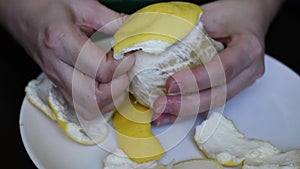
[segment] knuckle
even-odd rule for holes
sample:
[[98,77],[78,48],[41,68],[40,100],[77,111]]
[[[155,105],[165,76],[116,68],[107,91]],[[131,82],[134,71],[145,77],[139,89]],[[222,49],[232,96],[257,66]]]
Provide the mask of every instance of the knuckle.
[[107,56],[101,60],[101,62],[98,71],[97,69],[96,78],[97,80],[103,83],[107,83],[111,81],[112,79],[113,73],[114,75],[114,71],[113,67],[114,67],[113,63],[110,63],[108,60]]
[[253,58],[251,59],[255,59],[258,56],[262,56],[264,53],[264,45],[257,37],[253,36],[250,41],[250,45],[249,43],[252,52],[250,56]]
[[96,73],[98,74],[96,76],[99,81],[103,83],[107,83],[111,81],[112,79],[112,72],[111,71],[103,72],[105,71],[101,71]]
[[[233,78],[234,74],[234,68],[235,66],[231,64],[227,64],[225,68],[224,69],[225,76],[227,80],[229,80]],[[221,79],[220,76],[219,79]]]
[[96,113],[84,112],[78,112],[82,118],[88,121],[90,121],[94,119],[98,116]]
[[265,68],[264,61],[261,61],[259,65],[258,65],[254,71],[255,71],[255,79],[257,79],[263,76],[265,72]]
[[259,78],[263,76],[265,72],[265,67],[263,63],[262,66],[261,66],[257,69],[257,73],[258,77]]
[[50,25],[45,29],[41,38],[42,39],[41,43],[42,42],[45,48],[49,50],[59,58],[69,64],[75,65],[76,62],[82,49],[82,44],[78,45],[77,46],[77,42],[74,42],[74,39],[79,38],[76,36],[81,36],[79,33],[78,27],[67,25],[51,24],[53,25]]
[[58,26],[54,25],[50,25],[45,29],[44,36],[44,42],[45,46],[52,49],[56,49],[60,47],[61,47],[61,41],[66,35],[66,31],[63,31],[65,30],[59,28]]
[[46,74],[48,78],[51,78],[51,80],[57,82],[61,81],[60,77],[59,76],[58,71],[62,70],[58,68],[57,69],[57,65],[59,65],[58,61],[54,59],[51,61],[50,62],[47,58],[49,57],[42,57],[41,60],[40,66],[42,70]]
[[263,56],[265,51],[264,48],[264,43],[259,40],[256,36],[253,36],[250,41],[250,47],[252,52],[249,56],[252,62],[256,62],[257,64],[255,71],[256,78],[258,78],[262,76],[265,73],[264,58]]
[[111,98],[109,92],[103,91],[101,91],[101,89],[97,91],[96,94],[96,100],[98,105],[100,109],[106,106],[108,102],[112,101],[111,100]]
[[215,108],[223,106],[226,102],[228,98],[227,91],[227,86],[224,86],[220,87],[213,89],[215,91],[212,91],[211,96],[210,106],[211,108]]

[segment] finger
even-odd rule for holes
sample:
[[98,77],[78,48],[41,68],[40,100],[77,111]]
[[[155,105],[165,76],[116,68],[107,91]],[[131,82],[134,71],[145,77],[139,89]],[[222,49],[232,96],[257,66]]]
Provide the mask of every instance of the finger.
[[[162,96],[157,99],[154,104],[154,112],[157,114],[168,113],[177,116],[180,114],[186,114],[184,115],[189,116],[192,114],[198,114],[200,106],[202,109],[206,102],[202,99],[200,104],[200,101],[198,102],[193,101],[193,99],[188,99],[190,98],[194,98],[198,96],[199,97],[198,93],[195,93],[191,95],[193,96],[187,97],[182,95],[170,96]],[[207,91],[203,91],[205,92],[202,92],[202,97],[207,98],[208,98],[209,94]],[[188,104],[182,104],[183,102],[187,103],[188,101],[190,106],[191,105],[193,106],[189,107]],[[196,104],[197,108],[196,110],[195,106]]]
[[80,1],[72,4],[72,9],[76,16],[78,25],[84,25],[93,29],[93,30],[97,30],[108,34],[114,34],[120,27],[123,23],[125,19],[126,18],[124,14],[121,14],[110,9],[103,5],[97,1],[92,0],[88,2],[85,1],[83,2]]
[[72,103],[75,110],[80,116],[87,120],[90,120],[98,116],[102,113],[100,110],[96,97],[97,86],[97,82],[94,79],[78,70],[73,68],[74,67],[70,67],[60,76],[65,79],[61,79],[62,83],[64,83],[64,89],[68,91],[72,98]]
[[107,53],[90,41],[87,41],[85,45],[80,52],[80,54],[77,59],[77,61],[75,64],[76,69],[77,69],[87,74],[98,81],[102,83],[107,83],[111,81],[112,79],[124,74],[130,70],[133,65],[135,61],[135,59],[134,55],[128,56],[121,60],[115,60],[113,57],[113,51],[111,50]]
[[132,68],[135,62],[135,54],[133,53],[129,55],[127,55],[124,59],[116,61],[113,57],[113,52],[111,49],[110,52],[108,52],[105,58],[102,62],[100,62],[99,68],[97,71],[97,76],[100,82],[106,83],[111,81],[114,78],[116,78],[125,74]]
[[177,118],[178,117],[172,114],[166,113],[164,113],[162,114],[157,117],[156,116],[152,122],[152,124],[156,125],[157,126],[158,126],[171,123],[175,122]]
[[[76,65],[77,69],[88,75],[92,77],[96,77],[97,80],[105,79],[107,81],[106,79],[111,79],[111,76],[107,75],[107,72],[114,72],[110,70],[115,68],[120,61],[111,62],[114,60],[111,58],[107,59],[105,55],[107,51],[103,50],[90,41],[84,33],[82,33],[82,30],[90,35],[92,29],[103,27],[109,22],[113,21],[121,15],[107,8],[96,1],[91,0],[87,2],[78,1],[74,1],[74,3],[71,3],[71,10],[73,10],[73,16],[64,13],[60,15],[64,17],[54,18],[51,19],[55,19],[55,22],[45,28],[45,31],[40,38],[45,46],[47,48],[62,60],[66,63],[72,66]],[[115,32],[122,23],[124,21],[120,18],[117,22],[113,22],[117,24],[108,24],[107,29],[115,29],[111,32]],[[103,63],[103,65],[111,65],[103,71],[102,75],[105,75],[105,77],[100,76],[97,71],[100,63]],[[90,23],[91,27],[88,25],[82,24],[80,23]],[[57,16],[58,14],[54,15]]]
[[227,90],[228,92],[227,96],[227,100],[231,99],[234,96],[238,94],[238,93],[252,84],[259,78],[263,75],[265,70],[264,59],[265,58],[261,57],[262,60],[258,60],[246,69],[241,72],[227,84]]
[[201,105],[200,98],[198,93],[194,93],[189,95],[183,96],[184,95],[166,96],[160,96],[154,103],[154,112],[157,114],[165,113],[169,113],[177,116],[181,116],[181,115],[185,116],[189,116],[197,114],[199,111],[199,106]]
[[[64,99],[66,100],[68,105],[73,109],[80,115],[86,119],[91,119],[100,114],[96,112],[92,113],[87,109],[84,107],[88,107],[84,104],[79,104],[74,98],[72,94],[72,83],[75,81],[72,81],[73,68],[67,64],[58,59],[56,60],[51,60],[53,61],[48,63],[53,64],[49,66],[53,68],[54,72],[51,72],[47,73],[48,78],[52,80],[58,89],[63,95]],[[91,91],[86,88],[89,85],[85,85],[80,89],[86,91],[85,95],[91,95]],[[94,101],[90,99],[89,99],[90,103]],[[87,98],[92,98],[90,97],[89,97]]]
[[[204,65],[201,65],[190,71],[184,71],[175,73],[172,77],[167,80],[166,88],[168,92],[173,93],[189,93],[194,92],[224,84],[226,81],[230,81],[235,76],[253,62],[254,58],[249,55],[255,47],[251,43],[247,38],[250,38],[247,36],[239,36],[232,39],[228,45],[224,50],[220,52],[219,56],[214,58],[212,61]],[[196,84],[190,83],[196,80]]]
[[73,100],[83,106],[88,112],[88,114],[81,114],[82,117],[86,119],[92,119],[101,113],[106,113],[111,110],[116,106],[113,104],[120,104],[118,98],[120,98],[129,86],[129,79],[126,74],[112,80],[111,83],[103,84],[96,82],[88,76],[84,75],[80,71],[74,70],[73,76],[72,91]]
[[122,103],[126,96],[122,95],[121,96],[115,99],[114,101],[107,105],[102,108],[101,109],[98,113],[92,113],[83,105],[82,104],[75,101],[73,101],[74,105],[75,112],[82,117],[83,117],[84,120],[88,120],[89,121],[94,119],[100,116],[101,115],[112,112],[116,109],[116,107]]
[[[123,74],[130,69],[134,62],[134,57],[126,57],[125,59],[117,61],[112,56],[112,51],[106,56],[107,51],[105,51],[91,41],[84,35],[80,31],[77,27],[72,26],[68,26],[58,27],[54,26],[48,28],[45,42],[47,47],[59,57],[63,61],[67,64],[73,67],[74,66],[80,71],[97,80],[98,81],[106,83],[111,81],[113,75],[116,74],[116,76]],[[115,72],[115,70],[121,62],[124,62],[122,67],[118,69],[118,72]]]
[[161,96],[155,101],[154,106],[154,112],[159,114],[163,113],[167,113],[172,114],[178,116],[186,117],[190,117],[194,116],[199,113],[206,111],[212,108],[220,107],[221,106],[226,102],[227,94],[227,90],[226,85],[221,85],[223,86],[218,86],[211,89],[207,89],[202,91],[193,93],[189,95],[183,95],[165,96]]
[[62,92],[65,98],[80,116],[87,120],[90,120],[98,116],[101,112],[99,107],[97,101],[95,93],[96,93],[97,87],[95,80],[77,70],[65,63],[61,61],[56,61],[58,62],[53,63],[54,69],[57,72],[54,72],[55,76],[50,76],[55,78],[54,81],[59,88]]
[[123,94],[117,98],[114,99],[113,102],[112,102],[104,107],[102,108],[102,112],[109,112],[113,111],[120,105],[122,104],[125,99],[126,97],[125,98],[125,93]]
[[[255,82],[255,80],[262,76],[264,72],[264,62],[258,62],[249,67],[241,72],[237,75],[230,81],[226,84],[209,89],[199,92],[199,96],[200,100],[198,113],[204,112],[221,106],[225,104],[225,102],[231,98],[236,95],[241,91]],[[190,100],[192,99],[187,99],[186,96],[169,96],[165,97],[161,96],[162,97],[158,98],[154,104],[154,109],[156,113],[161,113],[172,114],[176,116],[180,113],[185,116],[189,116],[190,111],[189,107],[184,107],[181,102],[190,102],[190,105],[197,104],[199,103]],[[164,124],[163,122],[171,121],[169,120],[174,118],[167,116],[163,116],[157,120],[161,122],[160,124]],[[163,107],[163,110],[158,110],[158,106]]]
[[84,33],[89,37],[90,37],[94,34],[96,30],[93,29],[93,28],[83,25],[79,25],[80,30]]
[[122,95],[124,94],[128,87],[130,82],[128,77],[125,73],[124,75],[114,79],[109,83],[105,84],[98,84],[98,85],[95,92],[97,101],[99,106],[101,107],[105,107],[107,105],[116,101],[116,98],[118,98]]
[[[91,120],[95,119],[95,118],[100,116],[100,113],[95,114],[91,114],[85,107],[78,103],[74,100],[72,98],[70,94],[66,92],[66,90],[64,88],[58,87],[59,91],[63,94],[64,99],[66,100],[68,107],[71,113],[73,110],[76,114],[73,115],[80,115],[80,117],[84,117],[85,120]],[[85,116],[82,116],[83,115]]]
[[200,19],[204,25],[206,29],[206,30],[210,37],[216,39],[228,37],[228,33],[229,35],[233,29],[229,29],[228,26],[227,22],[229,22],[232,20],[226,20],[223,12],[215,12],[223,8],[223,4],[218,1],[218,2],[211,3],[207,3],[202,6],[204,11],[206,11],[201,17]]
[[[53,52],[61,60],[72,67],[73,67],[77,64],[78,69],[84,73],[92,77],[95,77],[99,61],[105,57],[106,52],[102,49],[98,47],[89,40],[86,36],[82,34],[78,27],[69,23],[65,23],[61,25],[57,23],[46,28],[44,36],[44,43],[49,52]],[[86,53],[79,55],[84,46],[88,52],[88,56]],[[82,59],[86,55],[89,57],[86,59]]]

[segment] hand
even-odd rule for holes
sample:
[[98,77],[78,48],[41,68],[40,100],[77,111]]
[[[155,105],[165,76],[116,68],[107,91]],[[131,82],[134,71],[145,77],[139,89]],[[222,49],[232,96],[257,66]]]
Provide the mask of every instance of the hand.
[[[176,73],[166,81],[166,90],[170,93],[180,93],[180,95],[168,95],[159,97],[154,104],[154,111],[159,114],[155,114],[153,124],[163,124],[173,122],[179,116],[182,118],[187,117],[224,105],[225,102],[253,83],[264,74],[264,39],[269,25],[280,5],[282,0],[248,0],[244,1],[236,0],[224,0],[210,3],[202,6],[205,11],[201,19],[210,37],[211,37],[224,43],[226,47],[221,53],[205,66],[201,65],[191,70]],[[196,85],[192,83],[196,80]]]
[[[124,92],[130,83],[126,73],[134,63],[134,57],[127,57],[121,61],[114,60],[111,52],[108,53],[92,42],[88,37],[99,29],[105,33],[112,34],[120,27],[123,21],[122,14],[117,13],[105,7],[95,0],[47,0],[37,1],[33,0],[23,1],[11,0],[6,2],[1,0],[0,5],[1,11],[0,22],[5,26],[32,57],[63,94],[67,101],[76,108],[76,111],[85,119],[89,120],[95,118],[99,113],[99,109],[103,114],[113,110],[116,104],[120,103],[124,96]],[[111,91],[112,86],[115,88]]]

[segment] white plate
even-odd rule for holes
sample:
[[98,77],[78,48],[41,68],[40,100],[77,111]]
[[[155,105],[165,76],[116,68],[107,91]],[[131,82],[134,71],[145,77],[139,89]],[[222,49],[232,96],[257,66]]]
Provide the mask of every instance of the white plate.
[[[266,62],[266,71],[264,76],[251,86],[240,93],[226,104],[224,115],[233,120],[239,129],[248,137],[262,139],[270,141],[281,150],[286,151],[291,149],[300,148],[300,135],[299,131],[300,125],[300,110],[299,106],[300,100],[300,80],[299,76],[284,65],[266,54],[265,60]],[[69,139],[61,130],[58,125],[47,117],[33,106],[24,98],[21,110],[20,121],[20,129],[23,142],[26,149],[31,159],[38,168],[45,169],[102,169],[102,160],[108,153],[108,152],[116,147],[115,134],[111,128],[111,133],[104,143],[98,146],[87,146],[78,144]],[[155,133],[162,133],[166,130],[168,134],[160,138],[163,146],[171,148],[161,160],[161,162],[166,163],[172,160],[177,161],[194,158],[204,157],[195,145],[192,138],[194,133],[194,125],[198,124],[202,121],[202,117],[198,116],[197,121],[191,120],[176,124],[171,127],[167,126],[153,128]],[[179,139],[182,135],[183,140]],[[187,129],[189,131],[186,136]]]

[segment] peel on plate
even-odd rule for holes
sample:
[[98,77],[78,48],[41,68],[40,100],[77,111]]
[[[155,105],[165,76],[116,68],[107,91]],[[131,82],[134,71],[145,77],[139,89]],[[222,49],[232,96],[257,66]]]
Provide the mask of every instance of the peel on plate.
[[244,161],[242,169],[300,169],[300,149],[296,149],[298,150],[291,150],[287,152],[284,152],[270,156],[260,159],[247,159]]
[[104,164],[104,169],[121,169],[119,168],[126,169],[224,169],[224,168],[221,164],[214,160],[208,159],[202,159],[204,158],[186,160],[180,161],[176,163],[164,164],[160,163],[155,160],[147,162],[141,163],[137,163],[131,160],[130,159],[121,149],[116,149],[115,151],[110,154],[105,158],[103,162]]
[[200,149],[207,157],[218,161],[222,164],[226,166],[236,166],[241,165],[241,169],[300,169],[300,149],[291,150],[287,152],[281,152],[278,148],[274,146],[269,142],[263,140],[246,138],[236,127],[233,122],[225,117],[221,113],[214,112],[206,120],[196,127],[194,139]]
[[47,78],[43,78],[39,79],[35,79],[30,81],[25,88],[26,98],[27,96],[28,101],[32,104],[47,116],[52,120],[56,120],[55,114],[54,114],[49,106],[48,99],[50,90],[52,86],[52,85],[49,79]]
[[43,113],[52,120],[56,121],[59,126],[64,133],[75,142],[86,145],[92,145],[100,143],[107,137],[108,133],[108,126],[107,122],[111,119],[113,113],[108,113],[105,115],[90,121],[84,121],[84,123],[80,123],[82,119],[79,120],[80,116],[77,116],[75,111],[70,107],[68,105],[61,93],[58,91],[47,77],[32,79],[25,88],[26,97],[30,103],[40,110]]
[[226,166],[237,166],[242,164],[245,159],[260,159],[280,153],[280,150],[269,142],[263,140],[253,139],[249,139],[244,136],[236,127],[232,121],[224,117],[222,114],[215,112],[210,115],[207,120],[204,121],[199,125],[196,128],[194,139],[198,146],[201,151],[209,158],[214,159],[218,161],[222,164]]
[[186,160],[175,163],[172,167],[172,169],[224,169],[224,167],[218,162],[214,160],[210,159],[198,158],[200,159],[194,159]]
[[104,169],[121,169],[119,168],[126,169],[167,169],[165,165],[160,164],[155,160],[142,163],[137,163],[133,161],[120,149],[116,149],[105,158],[103,162],[104,166]]

